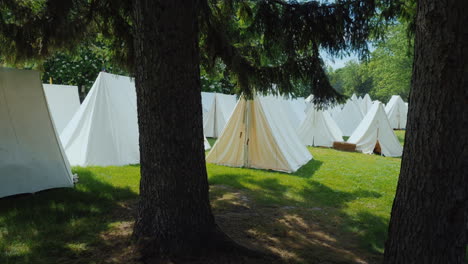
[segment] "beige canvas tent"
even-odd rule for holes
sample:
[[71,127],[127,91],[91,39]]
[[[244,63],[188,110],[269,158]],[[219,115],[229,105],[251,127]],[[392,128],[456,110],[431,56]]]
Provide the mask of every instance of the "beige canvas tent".
[[66,157],[62,148],[49,111],[41,81],[39,72],[0,68],[0,197],[24,193],[32,193],[47,189],[62,187],[73,187],[73,177]]
[[247,100],[242,97],[237,104],[226,126],[218,140],[214,145],[207,157],[207,162],[222,165],[237,167],[243,167],[273,170],[287,172],[294,172],[313,158],[305,146],[301,143],[293,127],[289,124],[287,115],[283,108],[284,105],[279,98],[271,96],[259,96],[252,100]]
[[348,143],[356,144],[356,150],[368,154],[372,154],[377,148],[380,153],[385,156],[398,157],[402,155],[403,148],[402,147],[393,131],[382,104],[378,102],[373,104],[373,105],[355,131],[348,140]]

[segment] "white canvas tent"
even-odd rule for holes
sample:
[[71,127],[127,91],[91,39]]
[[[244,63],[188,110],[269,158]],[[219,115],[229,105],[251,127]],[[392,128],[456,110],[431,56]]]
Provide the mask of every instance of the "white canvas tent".
[[218,140],[213,147],[207,157],[207,162],[222,165],[237,167],[243,167],[273,170],[287,172],[294,172],[313,158],[305,146],[301,143],[295,131],[288,122],[288,118],[283,108],[282,100],[272,96],[259,96],[252,100],[246,100],[242,97],[237,104],[230,119]]
[[392,157],[398,157],[402,155],[402,151],[403,149],[392,129],[381,103],[375,103],[371,108],[355,131],[348,140],[348,143],[356,144],[356,150],[360,151],[367,154],[372,154],[378,142],[382,155]]
[[284,99],[283,101],[284,105],[284,109],[285,109],[289,118],[290,123],[293,127],[293,128],[297,129],[305,118],[306,114],[306,106],[307,106],[304,98],[297,98],[293,99]]
[[128,77],[101,72],[98,76],[95,82],[83,103],[78,111],[74,116],[62,133],[61,137],[65,151],[72,165],[87,166],[93,165],[102,166],[108,166],[113,165],[118,166],[139,163],[139,137],[137,117],[136,94],[134,80]]
[[315,146],[332,147],[334,141],[343,141],[342,132],[327,111],[318,110],[313,107],[311,107],[307,113],[306,117],[302,123],[298,130],[298,135],[304,145]]
[[69,165],[62,148],[51,118],[42,86],[39,72],[0,68],[0,197],[24,193],[32,193],[47,189],[63,187],[73,187],[73,177]]
[[206,137],[216,138],[220,135],[228,120],[236,104],[236,97],[233,95],[229,95],[216,93],[213,98],[213,101],[204,121],[204,133]]
[[201,92],[202,102],[203,121],[203,125],[205,123],[207,116],[213,102],[215,93],[207,92]]
[[204,111],[208,112],[210,109],[213,102],[214,97],[216,93],[206,92],[201,92],[202,100],[202,106]]
[[363,115],[358,105],[355,100],[348,100],[341,111],[335,115],[333,117],[336,122],[340,128],[344,136],[349,136],[352,134],[363,118]]
[[408,107],[399,95],[394,95],[387,104],[385,108],[385,111],[391,124],[392,128],[397,129],[406,129],[407,115],[408,111]]
[[80,107],[80,103],[78,91],[78,86],[61,85],[43,84],[43,86],[47,101],[57,132],[60,134],[77,111]]
[[327,108],[327,112],[331,115],[330,116],[333,118],[337,116],[341,111],[342,107],[342,105],[336,105],[328,109]]
[[211,146],[207,139],[206,138],[205,136],[204,138],[204,149],[207,150],[211,148]]
[[361,110],[364,116],[365,115],[366,115],[368,111],[369,111],[372,106],[372,101],[369,95],[370,94],[366,94],[362,99],[360,103]]

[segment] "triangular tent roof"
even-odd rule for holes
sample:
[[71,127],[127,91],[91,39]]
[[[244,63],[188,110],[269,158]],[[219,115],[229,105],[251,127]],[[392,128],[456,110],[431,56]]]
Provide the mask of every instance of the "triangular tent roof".
[[228,120],[236,104],[236,97],[233,95],[229,95],[216,93],[213,98],[213,101],[204,121],[204,133],[206,137],[211,137],[216,138],[220,135]]
[[407,115],[408,111],[408,107],[399,95],[394,95],[387,104],[385,108],[385,111],[391,124],[392,128],[397,129],[406,129]]
[[375,103],[366,115],[356,130],[347,141],[350,143],[356,144],[356,150],[360,151],[367,154],[372,154],[378,141],[381,150],[381,154],[385,156],[396,157],[401,156],[403,149],[392,129],[386,115],[383,107],[381,103]]
[[366,115],[369,110],[372,106],[372,101],[369,95],[370,94],[366,94],[362,99],[360,103],[361,110],[364,116],[365,115]]
[[352,134],[363,118],[363,115],[358,105],[355,100],[348,100],[341,111],[335,115],[333,117],[343,133],[344,136],[349,136]]
[[298,135],[304,145],[315,146],[332,147],[334,141],[343,141],[342,135],[341,131],[335,122],[331,117],[327,111],[318,110],[313,107],[311,107],[307,113],[306,117],[302,123],[298,130]]
[[288,118],[283,108],[282,100],[272,96],[259,96],[252,100],[247,100],[242,97],[237,104],[230,119],[218,140],[213,147],[207,157],[207,162],[223,165],[237,167],[245,167],[290,172],[294,172],[310,160],[312,156],[305,146],[301,143],[295,131],[288,122]]
[[61,85],[43,84],[44,89],[48,105],[57,131],[60,134],[77,111],[80,107],[80,103],[78,91],[78,86]]
[[63,187],[73,187],[73,177],[68,163],[53,125],[42,86],[39,72],[0,68],[0,197],[24,193],[32,193],[47,189]]
[[128,77],[101,72],[98,76],[94,84],[80,108],[64,130],[61,135],[62,142],[71,164],[83,166],[95,165],[102,166],[135,164],[139,162],[139,137],[137,117],[136,92],[134,80]]

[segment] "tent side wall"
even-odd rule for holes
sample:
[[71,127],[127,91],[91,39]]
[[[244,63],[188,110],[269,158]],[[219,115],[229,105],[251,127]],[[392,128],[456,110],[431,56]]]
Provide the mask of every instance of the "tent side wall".
[[341,131],[335,122],[330,116],[327,111],[316,110],[312,106],[307,113],[306,117],[297,131],[298,131],[298,135],[304,145],[313,146],[332,147],[334,141],[341,141],[343,140]]
[[358,126],[363,119],[363,115],[360,108],[356,102],[352,100],[348,100],[348,101],[340,112],[333,118],[336,122],[341,130],[344,136],[350,136]]
[[288,117],[279,98],[272,96],[265,96],[255,98],[255,108],[256,106],[255,117],[256,133],[259,143],[257,152],[257,157],[250,155],[249,159],[253,167],[266,169],[270,169],[287,172],[294,172],[313,158],[308,150],[301,142],[294,128],[289,124]]
[[78,86],[60,85],[43,84],[44,89],[48,105],[56,128],[58,133],[60,134],[77,111],[80,107],[80,103],[78,91]]
[[204,119],[204,133],[206,137],[211,137],[216,138],[220,136],[230,117],[236,105],[237,101],[235,96],[233,95],[220,94],[216,93],[213,98],[213,101],[209,110],[206,114]]
[[221,135],[215,143],[206,158],[206,162],[235,167],[242,167],[244,164],[244,153],[246,130],[244,116],[246,105],[246,100],[239,100],[233,112],[233,113]]
[[65,129],[61,136],[66,152],[69,157],[71,164],[75,165],[86,166],[92,165],[105,166],[115,165],[116,166],[139,163],[139,138],[136,101],[136,92],[133,80],[129,77],[110,74],[101,72],[87,97],[78,111]]
[[384,156],[394,157],[398,157],[402,155],[402,147],[399,142],[391,127],[382,105],[381,103],[375,103],[351,137],[347,141],[356,145],[357,150],[367,154],[372,154],[378,141]]
[[23,193],[32,193],[47,189],[73,186],[73,177],[62,149],[50,115],[40,77],[38,72],[8,69],[0,68],[0,124],[0,180],[0,197]]

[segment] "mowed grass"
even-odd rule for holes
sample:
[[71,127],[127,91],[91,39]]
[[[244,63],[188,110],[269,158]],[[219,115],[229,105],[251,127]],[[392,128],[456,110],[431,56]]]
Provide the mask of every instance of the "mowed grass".
[[[237,239],[236,233],[246,234],[246,240],[258,248],[277,253],[272,247],[282,247],[280,254],[289,263],[312,263],[313,256],[334,250],[335,255],[344,254],[360,256],[372,263],[380,258],[386,236],[390,213],[400,167],[400,159],[346,152],[323,148],[308,148],[315,158],[295,173],[290,174],[251,169],[223,167],[211,164],[207,165],[212,201],[217,220]],[[127,206],[137,201],[139,185],[139,166],[104,167],[74,168],[73,172],[79,174],[80,180],[74,189],[59,189],[46,191],[32,195],[23,195],[0,199],[0,263],[119,263],[102,257],[107,248],[116,246],[105,234],[120,224],[132,221],[134,208]],[[234,227],[231,222],[242,213],[249,224]],[[302,231],[289,226],[291,219],[304,230],[302,238],[298,238]],[[248,214],[236,207],[231,209],[241,201],[245,206]],[[257,234],[272,234],[272,240],[261,245],[269,236]],[[336,257],[324,255],[320,261]],[[402,140],[405,132],[397,131]],[[319,238],[311,238],[319,231]],[[319,251],[310,250],[314,247],[320,247]],[[281,243],[283,239],[289,243]],[[242,198],[238,201],[233,197]]]

